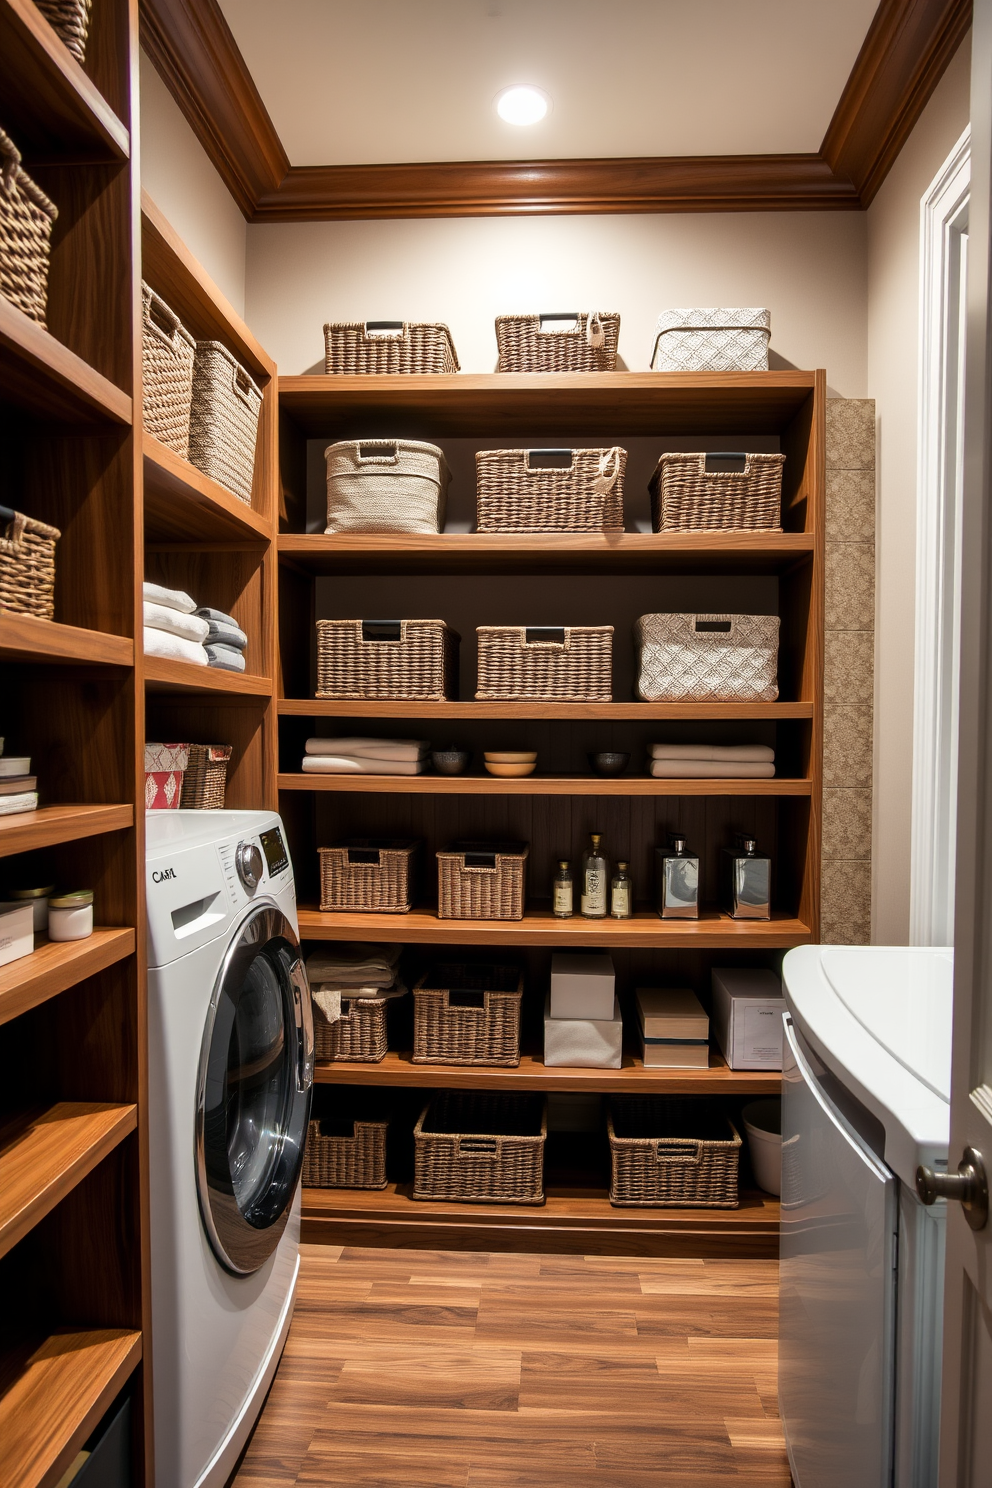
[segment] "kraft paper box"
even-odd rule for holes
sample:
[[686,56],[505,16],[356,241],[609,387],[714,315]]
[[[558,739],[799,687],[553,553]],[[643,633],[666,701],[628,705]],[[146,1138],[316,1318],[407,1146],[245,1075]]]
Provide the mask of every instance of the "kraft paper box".
[[34,949],[34,913],[31,901],[0,902],[0,967],[31,954]]
[[770,970],[751,968],[721,968],[712,970],[712,995],[714,1032],[730,1068],[745,1070],[782,1070],[783,1016],[785,1005],[779,977]]
[[638,988],[635,996],[642,1041],[642,1054],[645,1067],[672,1068],[707,1068],[709,1059],[709,1017],[690,988]]
[[548,994],[545,1009],[545,1046],[544,1062],[546,1066],[561,1066],[617,1069],[621,1067],[623,1026],[618,999],[614,993],[613,1016],[609,1019],[556,1018],[551,1015],[551,993]]
[[615,987],[615,973],[612,959],[607,953],[567,953],[557,952],[552,955],[550,1007],[550,1017],[557,1019],[588,1019],[608,1021],[614,1017]]

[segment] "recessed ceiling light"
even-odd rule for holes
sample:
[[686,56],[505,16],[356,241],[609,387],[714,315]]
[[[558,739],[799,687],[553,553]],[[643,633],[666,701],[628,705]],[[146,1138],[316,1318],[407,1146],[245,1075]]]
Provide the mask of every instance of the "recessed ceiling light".
[[496,107],[498,114],[506,122],[520,127],[537,123],[547,115],[551,106],[551,99],[540,89],[530,85],[515,85],[504,90],[497,96]]

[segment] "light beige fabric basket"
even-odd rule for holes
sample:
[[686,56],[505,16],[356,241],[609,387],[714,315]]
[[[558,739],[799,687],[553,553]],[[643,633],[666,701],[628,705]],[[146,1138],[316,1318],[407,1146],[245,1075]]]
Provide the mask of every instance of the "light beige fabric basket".
[[395,532],[435,534],[443,530],[450,473],[442,450],[434,445],[408,440],[375,439],[337,442],[325,450],[327,477],[327,533],[348,532]]
[[781,530],[781,494],[784,454],[726,453],[663,453],[648,486],[651,494],[654,531],[749,530]]
[[62,533],[58,529],[0,505],[0,609],[50,619],[54,616],[55,546]]
[[364,621],[360,620],[318,620],[317,625],[317,697],[386,700],[445,701],[457,690],[457,661],[460,636],[441,620]]
[[477,527],[480,532],[582,532],[623,531],[623,489],[627,452],[619,447],[591,449],[537,450],[522,449],[477,451]]
[[262,392],[222,342],[198,340],[195,353],[189,451],[189,458],[203,473],[223,486],[247,505],[251,503],[258,421],[262,402]]
[[780,622],[778,616],[691,614],[654,614],[641,616],[635,623],[635,638],[639,652],[638,698],[647,701],[774,701],[778,698],[777,667]]
[[509,843],[460,841],[437,853],[438,875],[438,917],[448,919],[518,920],[523,918],[526,895],[526,872],[529,844],[516,842]]
[[612,701],[612,626],[531,627],[517,626],[482,626],[477,628],[478,648],[477,700]]
[[37,7],[78,62],[84,62],[90,16],[91,0],[34,0]]
[[0,293],[26,315],[43,325],[45,321],[52,227],[58,215],[56,207],[22,167],[20,154],[10,137],[0,128]]
[[185,459],[189,457],[190,420],[196,342],[164,300],[142,280],[142,399],[143,423],[147,432]]
[[657,323],[650,369],[658,371],[766,371],[768,367],[768,345],[770,337],[770,313],[767,309],[752,307],[675,308],[662,312]]
[[567,312],[557,313],[503,315],[496,318],[496,335],[499,354],[497,372],[531,372],[614,371],[616,366],[620,316],[614,313]]
[[440,1091],[424,1109],[414,1129],[415,1163],[414,1199],[496,1203],[543,1204],[543,1162],[547,1131],[547,1109],[544,1095],[477,1091]]
[[523,976],[519,968],[497,965],[468,965],[458,963],[433,965],[414,985],[414,1031],[413,1062],[470,1066],[517,1067],[520,1056],[520,1015],[523,992]]
[[380,322],[330,323],[324,325],[326,373],[353,375],[378,374],[450,374],[459,371],[459,363],[448,327],[442,323]]

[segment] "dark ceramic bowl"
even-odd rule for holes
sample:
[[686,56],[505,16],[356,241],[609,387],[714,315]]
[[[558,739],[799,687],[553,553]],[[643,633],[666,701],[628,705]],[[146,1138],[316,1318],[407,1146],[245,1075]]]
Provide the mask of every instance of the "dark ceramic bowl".
[[590,767],[594,773],[605,778],[620,776],[630,762],[630,753],[608,751],[589,753],[588,758]]
[[471,751],[452,748],[440,750],[434,750],[431,755],[433,766],[438,774],[448,776],[455,776],[463,774],[466,770],[471,760]]

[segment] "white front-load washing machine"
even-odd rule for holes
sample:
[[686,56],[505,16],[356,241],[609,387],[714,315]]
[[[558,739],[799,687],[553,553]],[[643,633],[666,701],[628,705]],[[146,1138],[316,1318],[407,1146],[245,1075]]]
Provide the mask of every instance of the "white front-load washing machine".
[[249,1434],[275,1371],[292,1316],[299,1259],[299,1180],[311,1097],[313,1033],[309,994],[299,946],[293,874],[281,821],[273,812],[163,811],[147,814],[149,1144],[155,1457],[157,1488],[217,1488],[226,1481]]

